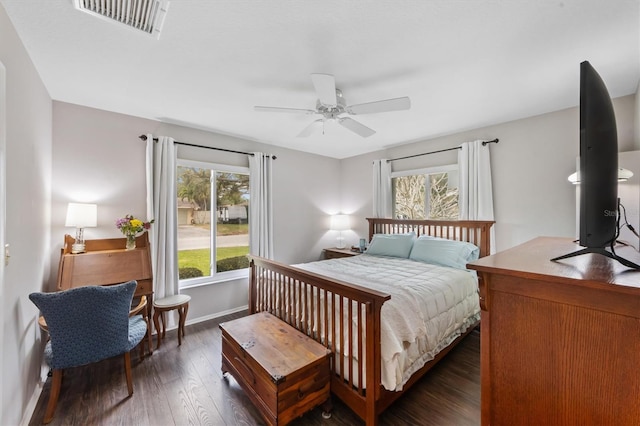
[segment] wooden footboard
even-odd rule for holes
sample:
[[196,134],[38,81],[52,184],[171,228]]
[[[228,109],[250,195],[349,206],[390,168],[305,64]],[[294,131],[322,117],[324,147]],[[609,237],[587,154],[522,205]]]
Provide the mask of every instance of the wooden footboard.
[[[251,266],[249,296],[249,313],[266,311],[276,316],[330,349],[334,354],[331,367],[332,374],[331,391],[346,404],[369,425],[377,424],[379,414],[403,393],[386,391],[381,384],[380,316],[382,305],[391,297],[387,294],[345,282],[332,279],[277,262],[254,256],[249,256]],[[412,231],[422,235],[433,235],[458,240],[469,241],[480,246],[482,256],[489,254],[488,231],[493,222],[419,221],[402,221],[387,219],[369,219],[371,233],[400,233]],[[411,377],[404,387],[405,391],[458,342],[462,336]]]
[[[364,419],[375,419],[375,402],[379,395],[381,379],[380,338],[380,313],[382,305],[391,296],[370,289],[324,277],[313,273],[255,256],[250,256],[251,268],[249,300],[250,313],[266,311],[276,316],[332,350],[333,354],[340,354],[332,359],[332,392]],[[377,384],[366,391],[367,384]]]

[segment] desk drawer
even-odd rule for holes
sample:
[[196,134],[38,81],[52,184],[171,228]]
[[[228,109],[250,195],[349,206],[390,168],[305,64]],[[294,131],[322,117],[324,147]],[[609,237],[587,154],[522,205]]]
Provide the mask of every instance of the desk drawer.
[[138,295],[148,295],[153,293],[153,284],[152,280],[145,279],[143,280],[137,280],[137,285],[135,294]]

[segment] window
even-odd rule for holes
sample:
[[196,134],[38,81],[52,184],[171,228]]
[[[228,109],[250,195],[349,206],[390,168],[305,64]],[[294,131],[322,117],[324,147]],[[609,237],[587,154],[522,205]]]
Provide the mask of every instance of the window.
[[458,172],[457,165],[450,165],[433,168],[392,173],[392,185],[393,217],[400,219],[427,219],[458,220]]
[[222,280],[245,276],[249,264],[246,256],[249,252],[249,172],[248,168],[179,160],[176,174],[177,194],[177,218],[178,262],[180,285],[185,286],[211,282],[213,278]]

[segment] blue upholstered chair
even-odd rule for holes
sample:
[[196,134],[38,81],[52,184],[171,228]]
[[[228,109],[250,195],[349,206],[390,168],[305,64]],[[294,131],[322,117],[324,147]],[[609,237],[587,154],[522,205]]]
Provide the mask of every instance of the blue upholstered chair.
[[131,369],[130,351],[140,343],[147,331],[147,323],[140,314],[129,317],[133,295],[137,285],[134,280],[123,284],[108,286],[88,286],[50,293],[33,293],[29,295],[30,300],[39,308],[45,320],[50,339],[45,348],[45,358],[52,371],[52,382],[49,399],[43,423],[49,423],[53,418],[60,391],[63,369],[89,364],[119,355],[124,355],[125,371],[129,395],[133,393]]

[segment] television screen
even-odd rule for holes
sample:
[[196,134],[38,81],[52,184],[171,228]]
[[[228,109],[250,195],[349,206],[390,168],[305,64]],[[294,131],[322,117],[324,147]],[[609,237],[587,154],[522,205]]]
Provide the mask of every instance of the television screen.
[[618,156],[616,120],[612,101],[603,80],[587,60],[580,64],[580,155],[578,176],[580,181],[579,224],[579,243],[584,249],[552,259],[554,261],[589,253],[599,254],[612,258],[629,267],[640,269],[640,266],[615,254],[614,248],[619,231],[618,224],[619,206],[618,193]]
[[614,242],[617,234],[617,218],[618,202],[617,187],[618,156],[616,120],[612,102],[604,82],[589,62],[585,61],[580,64],[580,172],[579,242],[581,246],[589,248],[603,248]]

